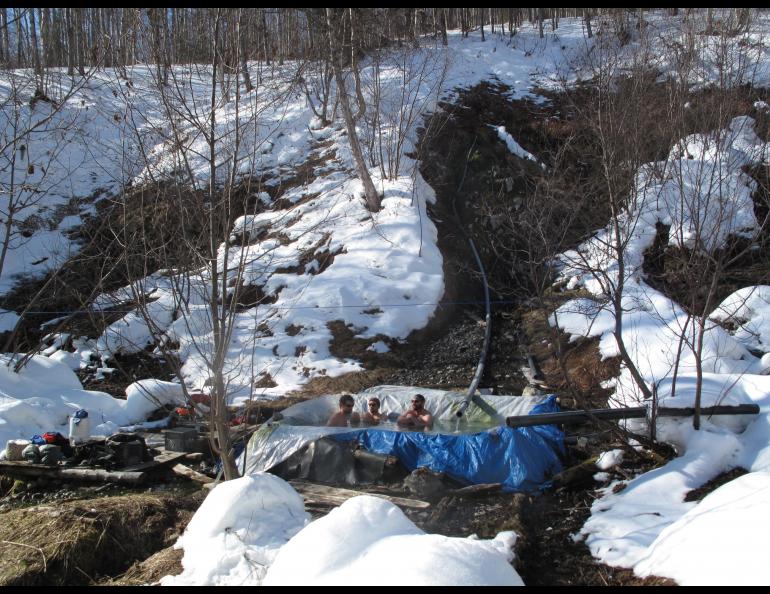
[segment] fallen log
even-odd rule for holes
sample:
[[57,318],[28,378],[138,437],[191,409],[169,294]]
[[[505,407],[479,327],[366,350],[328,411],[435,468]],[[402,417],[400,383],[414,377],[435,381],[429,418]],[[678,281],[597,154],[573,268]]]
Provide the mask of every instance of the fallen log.
[[172,467],[172,471],[176,474],[190,479],[201,484],[206,485],[212,483],[216,480],[181,464],[178,464]]
[[461,496],[478,496],[491,494],[501,492],[502,490],[502,483],[490,483],[488,484],[480,484],[467,486],[450,491],[450,495]]
[[[647,418],[649,408],[646,407],[632,407],[628,408],[596,409],[570,411],[506,417],[506,424],[510,427],[521,427],[552,424],[562,424],[586,422],[592,419],[615,420],[637,418]],[[758,414],[760,410],[757,404],[743,404],[742,405],[701,407],[701,415],[705,417],[716,415]],[[694,415],[695,409],[691,407],[677,408],[666,408],[662,407],[657,410],[657,417],[686,417]]]
[[129,471],[108,471],[103,469],[87,468],[68,468],[57,466],[51,466],[21,462],[1,461],[0,466],[0,473],[15,478],[27,479],[32,478],[45,478],[72,481],[100,482],[133,485],[143,484],[147,476],[145,472]]
[[307,500],[311,500],[316,503],[323,503],[336,506],[341,504],[353,497],[363,495],[369,495],[385,499],[400,507],[415,509],[427,509],[431,507],[430,503],[419,500],[392,496],[376,493],[369,493],[347,489],[338,488],[299,480],[291,480],[290,483],[295,490]]

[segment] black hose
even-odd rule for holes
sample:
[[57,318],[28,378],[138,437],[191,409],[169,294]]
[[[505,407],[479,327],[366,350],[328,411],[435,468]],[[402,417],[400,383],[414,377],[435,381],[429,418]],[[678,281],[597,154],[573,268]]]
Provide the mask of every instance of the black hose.
[[467,239],[474,256],[481,275],[484,288],[485,298],[485,308],[486,312],[485,321],[486,327],[484,340],[477,368],[468,390],[467,394],[456,413],[457,418],[462,417],[473,399],[479,383],[482,377],[491,336],[491,306],[488,283],[484,267],[475,245],[472,239],[465,231],[463,225],[456,208],[456,196],[460,193],[466,177],[468,165],[472,151],[475,147],[477,137],[474,137],[473,142],[468,152],[462,177],[457,189],[452,205],[458,229]]
[[484,340],[478,364],[467,394],[464,400],[461,404],[456,414],[458,418],[462,417],[474,397],[479,383],[482,377],[491,336],[491,307],[488,283],[483,265],[474,243],[472,239],[468,236],[468,240],[474,255],[482,277],[485,295],[485,305],[486,311],[485,322],[486,326]]

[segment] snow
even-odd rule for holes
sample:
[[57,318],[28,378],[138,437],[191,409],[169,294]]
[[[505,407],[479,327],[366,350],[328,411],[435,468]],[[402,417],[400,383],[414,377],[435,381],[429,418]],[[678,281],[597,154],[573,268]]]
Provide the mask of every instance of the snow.
[[88,410],[92,435],[109,435],[117,431],[120,426],[126,426],[145,421],[148,415],[166,403],[184,403],[180,385],[156,380],[142,380],[130,385],[126,390],[127,400],[119,400],[105,393],[83,389],[78,378],[68,365],[54,359],[38,355],[31,358],[27,364],[17,373],[12,370],[15,359],[3,354],[0,358],[0,445],[12,439],[27,439],[34,435],[52,431],[68,435],[68,417],[80,409]]
[[360,496],[350,499],[327,515],[313,522],[305,511],[302,498],[288,483],[273,475],[261,472],[216,485],[199,509],[174,547],[184,550],[182,574],[163,578],[162,585],[505,585],[524,585],[510,564],[516,534],[505,531],[492,540],[447,537],[425,533],[414,525],[397,506],[384,499],[372,496]]
[[635,567],[639,575],[667,575],[683,586],[728,586],[767,585],[767,538],[770,522],[767,511],[770,506],[770,472],[754,472],[735,479],[709,494],[703,501],[661,532],[649,548],[647,554]]
[[[551,89],[591,76],[589,56],[600,57],[608,47],[628,66],[643,48],[661,79],[681,75],[696,89],[716,83],[770,85],[768,17],[756,14],[749,31],[733,36],[706,35],[703,19],[680,20],[646,12],[648,40],[612,47],[599,19],[593,40],[586,39],[581,19],[561,19],[558,31],[540,36],[528,23],[514,36],[449,33],[449,48],[425,41],[418,52],[400,48],[381,52],[378,65],[384,163],[369,170],[384,199],[380,213],[364,209],[345,132],[338,123],[325,127],[290,83],[298,65],[291,62],[262,71],[260,93],[242,94],[237,102],[219,97],[215,110],[219,183],[232,171],[237,179],[263,173],[267,184],[252,191],[260,209],[235,220],[230,234],[248,241],[217,252],[220,271],[240,268],[245,286],[256,286],[275,301],[241,309],[236,316],[224,368],[231,403],[282,396],[316,378],[362,370],[361,362],[332,354],[332,326],[340,323],[379,354],[429,322],[444,292],[443,263],[427,207],[436,198],[412,159],[418,122],[461,89],[486,79],[508,86],[508,96],[543,101],[536,89]],[[657,470],[603,487],[580,534],[600,562],[669,577],[683,584],[767,584],[770,574],[762,556],[769,506],[766,495],[770,462],[770,286],[743,287],[725,299],[705,321],[703,354],[703,405],[758,403],[760,415],[704,419],[701,431],[694,431],[689,420],[659,419],[658,437],[676,446],[678,457]],[[206,187],[210,173],[205,141],[197,125],[211,115],[206,108],[174,132],[168,124],[182,101],[208,105],[211,72],[199,65],[174,67],[174,78],[184,84],[159,94],[149,65],[129,67],[130,86],[109,67],[81,79],[51,70],[51,96],[57,103],[32,102],[31,73],[7,70],[0,78],[0,133],[2,150],[0,216],[17,209],[10,237],[0,224],[0,244],[9,244],[0,266],[0,296],[24,279],[38,278],[55,269],[80,248],[70,233],[96,214],[96,203],[144,181],[164,179],[190,167],[189,186]],[[662,161],[643,165],[636,173],[630,206],[619,219],[625,247],[623,279],[608,226],[559,259],[564,286],[585,292],[560,307],[550,320],[576,339],[597,336],[602,357],[619,355],[608,288],[623,280],[622,337],[631,359],[665,406],[691,406],[694,400],[696,319],[645,282],[641,263],[660,223],[670,226],[669,245],[712,251],[734,234],[751,240],[758,228],[746,166],[768,162],[768,147],[746,115],[717,130],[683,137]],[[189,584],[270,583],[521,583],[509,565],[510,535],[486,542],[424,534],[384,501],[365,498],[351,500],[330,515],[310,525],[297,493],[274,477],[259,475],[217,486],[180,542],[185,549],[184,574],[168,581]],[[202,266],[187,277],[172,269],[159,271],[124,288],[96,296],[91,309],[121,308],[125,314],[95,339],[58,337],[16,374],[13,355],[0,355],[0,444],[47,431],[66,432],[68,415],[81,408],[89,410],[94,435],[141,423],[160,405],[183,402],[183,384],[144,379],[126,389],[127,400],[83,388],[74,371],[91,364],[108,374],[110,358],[163,344],[177,346],[187,389],[206,391],[214,337],[207,300],[210,272]],[[616,405],[644,403],[626,367],[607,383]],[[723,472],[741,466],[750,473],[724,485],[699,502],[684,502],[686,494]],[[314,151],[323,162],[306,182],[284,190],[295,169]],[[514,155],[537,162],[498,122],[487,122]],[[607,481],[621,454],[614,450],[601,456],[596,479]],[[363,60],[363,92],[372,92],[377,68]],[[19,314],[0,309],[0,333],[14,328]],[[691,48],[684,73],[682,48]],[[767,111],[767,103],[755,102],[754,110]],[[285,209],[270,196],[280,192]],[[644,421],[628,425],[643,433]]]
[[596,462],[596,466],[599,470],[606,471],[621,463],[624,455],[623,450],[616,449],[601,453]]
[[185,549],[182,563],[184,570],[179,576],[166,576],[161,585],[259,585],[267,569],[274,561],[280,549],[309,522],[310,516],[304,510],[304,503],[300,495],[284,480],[266,473],[258,473],[217,485],[206,498],[175,545],[176,549]]
[[283,547],[268,570],[264,580],[266,586],[344,585],[349,586],[443,586],[520,586],[524,583],[509,563],[512,559],[511,548],[516,539],[513,533],[502,533],[490,541],[427,534],[418,528],[391,502],[372,496],[359,496],[348,500],[327,515],[308,525]]
[[[608,565],[633,568],[636,574],[671,577],[681,584],[768,583],[767,569],[747,570],[745,561],[754,556],[754,522],[760,531],[768,503],[761,490],[768,467],[770,392],[767,323],[767,286],[742,288],[726,298],[705,321],[702,354],[702,406],[757,403],[761,414],[704,418],[700,432],[692,429],[692,419],[658,419],[657,438],[675,446],[678,457],[663,466],[627,481],[614,482],[601,489],[590,516],[578,534],[598,560]],[[614,310],[611,303],[612,289],[621,285],[621,336],[630,357],[648,386],[655,386],[661,407],[693,407],[697,382],[695,353],[697,320],[646,282],[642,268],[644,251],[654,242],[657,222],[670,226],[669,245],[709,252],[723,246],[730,235],[753,239],[761,223],[755,219],[752,197],[756,183],[746,175],[743,168],[767,161],[769,148],[757,135],[751,117],[736,117],[722,130],[690,135],[674,145],[664,162],[644,164],[637,173],[629,207],[618,219],[623,247],[623,276],[609,225],[560,258],[561,280],[568,289],[584,288],[591,295],[570,300],[557,310],[550,320],[576,339],[583,336],[599,337],[599,352],[605,358],[619,355]],[[728,483],[699,503],[684,501],[687,494],[722,473],[739,467],[748,468],[751,478]],[[612,406],[647,404],[625,364],[613,387]],[[628,428],[643,434],[648,432],[647,421],[627,421]],[[597,465],[602,471],[611,466],[606,452]],[[751,491],[745,505],[732,504]],[[766,57],[757,70],[766,74]],[[693,82],[703,84],[706,80],[695,76]],[[743,510],[752,509],[753,521]],[[610,478],[600,473],[597,480]]]
[[[625,276],[621,279],[615,253],[607,249],[610,229],[601,230],[576,250],[562,255],[562,276],[570,287],[585,287],[593,297],[576,299],[564,304],[550,320],[575,337],[599,336],[602,357],[618,356],[613,313],[607,302],[607,287],[622,279],[626,286],[622,297],[622,336],[630,356],[649,385],[656,385],[661,406],[692,407],[696,390],[695,358],[696,324],[679,306],[646,284],[641,267],[644,250],[652,244],[657,221],[671,226],[670,244],[709,251],[722,246],[729,235],[751,236],[758,227],[751,200],[754,183],[741,171],[745,165],[764,161],[768,148],[756,136],[751,118],[735,118],[725,130],[683,138],[672,150],[663,169],[674,174],[656,178],[651,164],[643,166],[637,176],[636,199],[632,210],[620,219],[625,239]],[[766,471],[767,417],[770,410],[770,382],[764,375],[768,366],[754,354],[767,353],[767,287],[744,287],[723,301],[705,324],[703,353],[703,405],[757,403],[761,411],[758,419],[746,416],[705,418],[701,431],[693,431],[690,419],[659,419],[657,437],[676,446],[679,457],[660,468],[628,481],[620,491],[616,482],[604,488],[580,534],[595,557],[607,564],[633,568],[637,574],[672,577],[680,583],[738,583],[736,564],[711,562],[711,568],[722,576],[720,580],[708,580],[699,546],[683,546],[688,535],[700,544],[710,542],[700,534],[719,535],[720,552],[724,542],[736,542],[730,554],[740,555],[747,547],[740,535],[744,524],[725,522],[720,515],[709,513],[708,499],[699,504],[685,502],[685,495],[721,473],[743,465],[756,473]],[[614,405],[639,405],[641,395],[625,365],[615,386]],[[643,433],[647,430],[644,422],[629,422],[629,427]],[[602,275],[586,273],[586,260]],[[675,390],[672,373],[678,362]],[[749,582],[760,579],[747,571]],[[676,555],[670,554],[676,546],[680,547]]]
[[711,315],[709,318],[737,327],[729,332],[742,344],[747,348],[766,353],[770,351],[770,286],[762,285],[739,289],[724,300]]
[[524,159],[534,161],[537,165],[538,161],[536,157],[524,149],[518,143],[508,132],[504,126],[495,126],[490,124],[490,126],[497,134],[501,141],[503,141],[508,149],[512,154]]
[[739,444],[738,439],[729,431],[708,427],[699,432],[683,427],[682,431],[688,431],[687,451],[667,465],[644,474],[627,483],[626,488],[614,494],[616,483],[605,487],[604,496],[593,503],[591,516],[582,528],[581,533],[593,555],[610,565],[632,567],[642,558],[661,530],[678,519],[696,504],[684,502],[684,495],[716,476],[715,469],[729,465]]
[[[402,341],[414,330],[424,327],[433,315],[444,291],[442,258],[436,246],[436,228],[427,216],[427,205],[436,199],[432,189],[426,184],[409,155],[416,142],[415,124],[457,85],[469,86],[492,75],[512,85],[511,96],[534,96],[531,76],[563,58],[560,47],[547,45],[533,52],[539,42],[530,43],[532,32],[524,29],[514,42],[497,35],[482,43],[476,35],[462,42],[454,32],[449,50],[428,43],[418,52],[393,49],[380,52],[376,69],[365,61],[362,74],[364,92],[370,92],[376,72],[380,75],[379,101],[385,158],[382,169],[370,169],[374,184],[383,194],[382,211],[370,214],[361,203],[362,184],[350,175],[354,165],[342,128],[324,127],[306,106],[306,97],[287,86],[292,66],[275,69],[263,95],[242,95],[240,103],[222,103],[216,110],[217,133],[221,140],[220,164],[234,157],[239,172],[263,171],[276,188],[319,142],[332,143],[319,153],[337,157],[316,171],[314,180],[285,192],[282,199],[296,205],[289,211],[272,209],[256,214],[247,214],[234,221],[230,236],[247,238],[249,246],[220,249],[218,261],[222,270],[239,268],[245,286],[257,286],[275,302],[245,309],[236,315],[231,345],[224,364],[230,403],[238,404],[254,398],[277,398],[320,376],[332,377],[363,369],[359,361],[338,359],[331,354],[332,324],[342,322],[359,338],[372,341],[365,348],[381,354],[389,348],[383,338]],[[143,290],[153,300],[143,312],[132,312],[110,326],[93,344],[85,344],[82,351],[99,354],[105,362],[115,354],[137,352],[158,339],[179,344],[183,380],[192,390],[205,391],[210,383],[209,363],[213,347],[213,326],[206,301],[208,272],[203,268],[182,282],[189,284],[183,317],[174,289],[180,277],[149,278]],[[169,151],[170,139],[162,133],[135,181],[155,179],[177,169],[183,156],[196,186],[204,185],[209,174],[204,139],[190,123],[182,146]],[[583,42],[581,27],[569,22],[562,37],[571,48]],[[130,287],[100,299],[104,306],[129,302],[132,291]],[[191,85],[194,93],[206,94],[205,67],[198,87]],[[192,81],[193,71],[180,67],[179,80]],[[237,126],[241,127],[239,147],[230,142]],[[261,192],[259,202],[270,205],[270,196]],[[284,238],[279,242],[271,231],[280,229]],[[315,257],[299,265],[310,249]],[[504,141],[511,147],[518,146],[508,134]],[[398,131],[407,130],[402,147]],[[163,103],[154,97],[155,110]],[[183,99],[173,95],[172,104]]]

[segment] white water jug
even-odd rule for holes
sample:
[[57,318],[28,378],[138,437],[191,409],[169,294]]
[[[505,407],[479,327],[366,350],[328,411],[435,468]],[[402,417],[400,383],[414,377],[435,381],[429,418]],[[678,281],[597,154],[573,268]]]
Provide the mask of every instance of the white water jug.
[[90,420],[87,411],[83,410],[78,410],[75,414],[70,417],[69,424],[69,440],[71,445],[75,445],[80,443],[84,443],[88,441],[90,437]]

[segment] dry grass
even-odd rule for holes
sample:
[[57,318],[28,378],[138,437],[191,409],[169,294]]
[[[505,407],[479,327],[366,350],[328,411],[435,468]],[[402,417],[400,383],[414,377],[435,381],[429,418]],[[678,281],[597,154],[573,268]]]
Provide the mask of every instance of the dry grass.
[[181,563],[184,552],[180,549],[175,549],[171,546],[159,551],[147,559],[133,564],[122,576],[98,584],[104,586],[128,586],[155,585],[164,577],[168,575],[177,575],[181,573],[183,568]]
[[326,394],[351,393],[356,393],[367,388],[385,383],[394,370],[386,368],[381,368],[359,372],[352,372],[335,377],[319,376],[314,378],[297,391],[289,393],[290,397],[305,399]]
[[122,571],[135,560],[147,558],[160,548],[168,546],[179,533],[180,525],[186,523],[202,500],[203,495],[197,493],[190,496],[140,494],[67,502],[54,506],[46,505],[4,512],[0,526],[0,586],[72,585],[88,585],[96,583],[101,576],[114,575]]
[[[562,402],[567,405],[566,393],[574,393],[581,401],[580,406],[588,405],[604,407],[609,391],[601,387],[601,383],[619,374],[619,357],[602,360],[599,350],[599,338],[585,339],[569,342],[569,336],[561,332],[557,332],[548,324],[547,317],[555,305],[547,310],[533,310],[522,314],[522,325],[529,349],[540,365],[547,385],[563,393]],[[558,361],[556,345],[563,351],[563,365]]]

